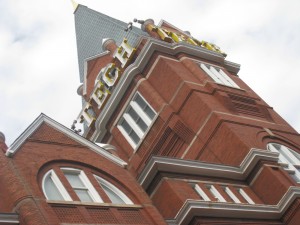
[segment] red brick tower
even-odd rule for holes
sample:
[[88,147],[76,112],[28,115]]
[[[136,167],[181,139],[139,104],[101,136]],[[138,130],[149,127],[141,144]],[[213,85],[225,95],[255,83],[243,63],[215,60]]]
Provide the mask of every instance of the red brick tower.
[[[84,99],[83,109],[76,120],[85,124],[85,131],[83,135],[91,141],[108,143],[116,147],[116,154],[128,163],[128,169],[148,194],[159,211],[169,224],[183,225],[190,224],[300,224],[299,204],[300,158],[300,135],[288,124],[248,86],[238,77],[239,65],[226,60],[226,54],[213,44],[193,38],[190,34],[179,29],[165,21],[155,25],[153,20],[149,19],[144,21],[133,21],[141,24],[141,31],[131,31],[131,23],[125,26],[129,32],[126,39],[116,40],[120,36],[112,32],[103,34],[102,53],[87,59],[82,66],[84,71],[79,93]],[[86,8],[78,6],[75,12],[75,21],[83,14]],[[77,38],[78,46],[89,43]],[[78,55],[83,55],[79,48]]]
[[[300,139],[299,134],[238,77],[239,65],[226,60],[226,54],[214,44],[196,39],[188,32],[183,31],[165,21],[155,25],[153,20],[134,20],[141,29],[75,3],[74,10],[80,79],[82,84],[77,89],[83,100],[83,107],[71,130],[42,114],[23,132],[11,146],[6,147],[4,135],[0,132],[0,225],[16,224],[27,225],[59,224],[64,225],[78,224],[167,225],[248,224],[300,225]],[[84,124],[84,132],[79,131],[78,123]]]

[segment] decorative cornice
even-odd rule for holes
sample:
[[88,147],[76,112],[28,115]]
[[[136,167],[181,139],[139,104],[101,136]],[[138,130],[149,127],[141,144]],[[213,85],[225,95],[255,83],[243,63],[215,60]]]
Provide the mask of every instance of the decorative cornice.
[[291,205],[295,199],[300,197],[300,187],[291,186],[282,198],[277,205],[254,205],[244,204],[230,203],[212,202],[208,202],[197,200],[187,200],[177,214],[174,220],[169,220],[168,223],[171,224],[181,225],[185,225],[189,224],[192,219],[199,216],[212,217],[238,218],[245,219],[270,219],[277,220],[281,218],[286,211]]
[[[97,119],[95,123],[96,130],[92,136],[90,140],[102,140],[106,132],[106,125],[111,115],[114,111],[119,103],[130,84],[135,75],[136,75],[144,70],[154,52],[159,52],[172,55],[175,55],[179,53],[185,53],[196,57],[203,58],[219,63],[226,66],[224,58],[222,54],[212,51],[206,49],[198,46],[194,46],[183,42],[170,44],[159,40],[153,39],[148,39],[147,43],[146,43],[141,52],[137,58],[134,63],[127,67],[114,91],[103,109]],[[234,64],[238,67],[239,68],[238,64]]]
[[239,64],[225,60],[224,63],[224,67],[230,72],[234,72],[232,73],[237,74],[239,72],[240,68],[240,64]]
[[278,160],[279,154],[274,152],[258,149],[252,148],[249,152],[245,158],[242,162],[239,167],[228,166],[219,164],[215,164],[207,163],[202,162],[193,160],[186,160],[173,158],[161,157],[156,156],[152,157],[144,168],[139,177],[138,181],[145,190],[147,189],[155,177],[159,172],[167,172],[179,174],[189,175],[193,175],[206,176],[218,178],[225,178],[239,180],[245,180],[258,162],[260,160],[265,160],[277,162]]
[[90,141],[77,134],[56,121],[47,116],[43,114],[41,114],[12,144],[9,148],[6,153],[6,156],[11,157],[13,157],[27,139],[44,123],[61,132],[68,136],[70,138],[87,147],[91,150],[95,152],[113,162],[120,166],[124,167],[128,164],[121,159],[105,150],[105,149]]

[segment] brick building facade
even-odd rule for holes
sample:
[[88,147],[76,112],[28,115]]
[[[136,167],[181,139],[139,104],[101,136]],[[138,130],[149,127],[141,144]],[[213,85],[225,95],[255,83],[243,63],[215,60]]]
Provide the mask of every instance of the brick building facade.
[[[83,100],[83,108],[70,130],[42,113],[8,149],[5,143],[4,135],[0,137],[2,153],[0,157],[2,168],[0,172],[0,224],[161,224],[182,225],[227,224],[255,224],[292,225],[300,224],[300,139],[299,134],[250,88],[238,77],[239,65],[226,60],[226,54],[217,46],[209,42],[197,40],[187,33],[163,20],[156,26],[151,18],[144,21],[134,20],[142,29],[107,16],[81,5],[74,4],[74,10],[79,66],[81,84],[77,91]],[[84,131],[80,133],[78,123],[83,123]]]

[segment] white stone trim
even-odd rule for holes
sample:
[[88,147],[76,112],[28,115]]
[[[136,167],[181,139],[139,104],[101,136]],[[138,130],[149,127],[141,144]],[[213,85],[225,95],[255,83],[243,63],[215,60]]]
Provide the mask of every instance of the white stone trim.
[[187,200],[177,214],[174,220],[170,220],[166,221],[170,224],[183,225],[188,225],[191,220],[195,217],[199,216],[214,217],[236,218],[245,219],[270,219],[277,220],[281,218],[286,211],[291,205],[295,199],[300,197],[300,187],[291,186],[282,198],[277,205],[265,205],[237,204],[228,203],[212,202],[208,202],[197,200]]
[[6,224],[19,225],[20,221],[19,220],[19,215],[15,213],[0,213],[0,224]]
[[224,178],[240,180],[245,180],[255,166],[259,160],[266,160],[270,161],[277,162],[279,154],[274,152],[267,151],[267,150],[256,149],[252,148],[249,152],[245,158],[242,162],[239,167],[228,166],[219,164],[214,164],[191,160],[187,160],[172,158],[153,156],[144,168],[139,177],[138,181],[144,189],[147,189],[150,184],[155,177],[157,173],[162,172],[171,172],[185,174],[196,175],[200,175],[219,178]]
[[64,134],[75,141],[87,147],[91,150],[120,166],[124,167],[128,164],[126,162],[114,155],[113,155],[107,151],[103,148],[92,142],[77,134],[73,131],[67,128],[61,124],[47,116],[43,114],[40,114],[32,124],[14,141],[9,148],[6,153],[6,156],[11,157],[13,157],[20,148],[29,137],[44,123],[45,123],[60,132]]

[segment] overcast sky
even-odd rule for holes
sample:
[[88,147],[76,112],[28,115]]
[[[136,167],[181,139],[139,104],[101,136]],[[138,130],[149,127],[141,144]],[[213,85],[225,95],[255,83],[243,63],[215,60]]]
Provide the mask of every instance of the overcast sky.
[[[111,1],[89,0],[77,0],[81,4],[115,18],[127,22],[132,21],[134,17],[141,19],[153,18],[157,24],[163,19],[183,30],[188,30],[195,38],[215,43],[228,54],[227,60],[241,64],[240,77],[299,132],[300,130],[300,38],[300,0],[191,0],[187,1],[177,0],[154,0],[150,1],[134,0],[130,1],[118,0]],[[79,79],[73,9],[70,0],[25,0],[0,0],[0,105],[1,109],[0,124],[0,131],[4,132],[8,144],[12,143],[29,125],[42,112],[69,128],[81,109],[81,98],[76,94],[76,90],[79,85]]]

